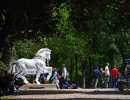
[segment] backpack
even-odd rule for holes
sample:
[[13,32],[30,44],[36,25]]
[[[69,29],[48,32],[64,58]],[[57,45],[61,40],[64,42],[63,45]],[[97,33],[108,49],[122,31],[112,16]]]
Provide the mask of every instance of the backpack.
[[60,79],[60,76],[57,72],[57,78]]
[[98,77],[98,71],[94,70],[93,73],[93,77],[96,78]]
[[68,78],[69,77],[69,73],[67,71],[66,73],[66,77]]

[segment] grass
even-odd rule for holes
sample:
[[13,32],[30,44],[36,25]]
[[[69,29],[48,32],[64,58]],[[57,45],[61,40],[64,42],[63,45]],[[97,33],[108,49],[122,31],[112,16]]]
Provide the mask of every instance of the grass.
[[12,99],[10,98],[14,97],[14,95],[7,95],[9,96],[4,96],[0,97],[0,99]]

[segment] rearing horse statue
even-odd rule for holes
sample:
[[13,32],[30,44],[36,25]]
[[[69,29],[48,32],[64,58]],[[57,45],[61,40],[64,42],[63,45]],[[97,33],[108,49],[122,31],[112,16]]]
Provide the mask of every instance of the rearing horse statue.
[[25,77],[21,75],[23,74],[21,73],[24,73],[26,71],[36,71],[36,78],[35,80],[36,84],[40,84],[39,79],[40,75],[40,71],[48,70],[49,72],[48,77],[47,75],[47,80],[49,80],[52,74],[52,67],[50,67],[46,66],[46,62],[45,64],[46,59],[49,60],[50,60],[51,50],[47,48],[43,48],[38,51],[33,59],[30,59],[22,58],[16,61],[17,60],[11,60],[9,63],[8,73],[9,73],[13,72],[11,73],[15,75],[17,74],[22,80],[23,78],[23,80],[25,84],[29,84],[29,83]]

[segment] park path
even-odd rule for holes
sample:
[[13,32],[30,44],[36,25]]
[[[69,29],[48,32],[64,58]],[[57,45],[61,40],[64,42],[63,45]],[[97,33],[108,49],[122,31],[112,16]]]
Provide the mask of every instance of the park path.
[[22,90],[14,94],[16,95],[9,99],[24,100],[62,100],[60,99],[65,100],[111,100],[109,99],[114,100],[130,100],[130,91],[120,91],[117,89],[41,89],[43,90],[39,89],[32,89],[34,90],[28,89],[30,90]]

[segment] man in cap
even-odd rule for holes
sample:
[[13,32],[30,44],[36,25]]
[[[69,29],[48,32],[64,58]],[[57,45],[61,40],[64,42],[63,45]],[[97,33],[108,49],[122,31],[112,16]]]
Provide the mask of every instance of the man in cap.
[[61,88],[63,88],[63,84],[65,83],[66,79],[66,75],[67,71],[65,67],[65,64],[63,64],[62,67],[62,73],[61,84]]

